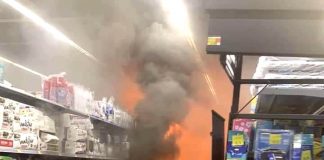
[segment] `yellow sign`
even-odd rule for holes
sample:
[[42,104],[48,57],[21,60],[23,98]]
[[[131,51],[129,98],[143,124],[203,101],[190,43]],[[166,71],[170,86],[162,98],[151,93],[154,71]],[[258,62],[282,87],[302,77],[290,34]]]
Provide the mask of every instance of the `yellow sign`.
[[244,145],[244,136],[242,135],[233,135],[232,138],[232,146],[240,146]]
[[280,144],[281,144],[282,136],[279,134],[270,134],[269,140],[269,144],[273,145]]
[[221,37],[217,36],[213,37],[208,37],[208,45],[215,45],[220,46],[221,44]]
[[302,153],[301,160],[312,160],[311,153],[311,151],[309,150],[305,150],[307,151],[302,151]]

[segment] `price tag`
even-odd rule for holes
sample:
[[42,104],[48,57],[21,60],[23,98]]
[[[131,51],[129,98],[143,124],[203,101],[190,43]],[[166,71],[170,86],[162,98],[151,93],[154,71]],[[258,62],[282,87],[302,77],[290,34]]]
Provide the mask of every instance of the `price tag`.
[[232,146],[240,146],[244,145],[244,136],[242,135],[233,135],[232,138]]
[[269,140],[269,144],[274,145],[281,144],[282,136],[279,134],[270,134]]
[[312,160],[311,153],[311,151],[309,150],[305,150],[307,151],[302,151],[302,153],[301,160]]

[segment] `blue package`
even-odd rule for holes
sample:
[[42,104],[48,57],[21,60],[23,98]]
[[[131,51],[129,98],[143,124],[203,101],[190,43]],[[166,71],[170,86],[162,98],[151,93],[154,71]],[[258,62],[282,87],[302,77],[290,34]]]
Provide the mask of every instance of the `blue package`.
[[255,160],[290,160],[292,156],[292,145],[294,132],[289,130],[284,130],[264,129],[258,129],[256,133],[254,148]]
[[227,149],[226,160],[246,160],[247,158],[248,145],[247,142],[247,137],[245,133],[241,131],[229,131],[228,136]]
[[314,159],[313,154],[313,147],[314,135],[312,134],[296,134],[294,138],[293,155],[293,160],[299,160],[303,159],[312,160]]
[[256,129],[272,129],[273,127],[273,122],[269,120],[257,120]]

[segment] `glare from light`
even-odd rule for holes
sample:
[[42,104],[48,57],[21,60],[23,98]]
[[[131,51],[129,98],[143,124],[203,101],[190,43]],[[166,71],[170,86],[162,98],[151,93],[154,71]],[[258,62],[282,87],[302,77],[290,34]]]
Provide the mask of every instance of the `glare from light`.
[[187,10],[184,2],[182,1],[184,0],[161,0],[162,6],[167,18],[167,20],[170,26],[178,32],[179,32],[186,36],[191,34],[191,32],[189,26],[189,18]]
[[218,104],[219,102],[217,97],[218,97],[215,90],[210,77],[208,73],[207,69],[202,59],[201,54],[194,40],[190,25],[188,12],[185,4],[183,0],[160,0],[163,9],[165,13],[168,24],[168,25],[178,33],[182,34],[186,39],[188,43],[192,48],[194,50],[195,54],[193,55],[197,63],[201,69],[203,73],[202,74],[208,86],[210,92],[215,99],[216,103]]
[[39,76],[42,78],[47,78],[47,76],[45,76],[45,75],[31,69],[19,64],[14,62],[10,60],[0,56],[0,61],[2,61],[13,65],[26,71]]
[[48,23],[42,18],[26,7],[24,6],[20,3],[14,0],[2,0],[2,1],[10,6],[35,23],[55,37],[57,39],[73,47],[85,55],[93,60],[98,61],[97,58],[90,53],[89,52],[78,45],[52,25]]

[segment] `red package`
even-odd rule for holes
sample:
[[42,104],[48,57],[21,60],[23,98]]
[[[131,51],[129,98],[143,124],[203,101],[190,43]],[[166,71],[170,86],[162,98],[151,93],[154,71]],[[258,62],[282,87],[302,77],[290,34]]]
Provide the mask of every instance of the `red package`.
[[42,85],[43,92],[43,96],[45,99],[49,99],[50,89],[50,83],[48,79],[44,79],[43,82],[43,87]]

